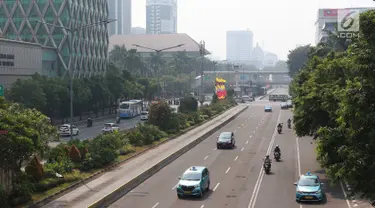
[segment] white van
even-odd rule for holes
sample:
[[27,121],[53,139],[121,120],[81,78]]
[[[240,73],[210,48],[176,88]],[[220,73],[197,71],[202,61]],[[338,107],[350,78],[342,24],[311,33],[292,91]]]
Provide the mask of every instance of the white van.
[[148,115],[149,115],[148,111],[142,111],[141,114],[141,120],[148,120]]

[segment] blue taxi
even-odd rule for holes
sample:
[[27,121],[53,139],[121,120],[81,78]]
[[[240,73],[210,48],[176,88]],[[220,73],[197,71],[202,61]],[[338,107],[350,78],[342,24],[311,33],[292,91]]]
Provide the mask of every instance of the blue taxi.
[[180,198],[186,196],[195,196],[202,197],[204,192],[208,192],[210,185],[210,176],[209,172],[207,168],[202,166],[193,166],[186,170],[180,178],[179,176],[179,182],[176,189],[178,198]]
[[264,107],[264,111],[267,112],[272,112],[272,109],[271,105],[268,105]]
[[317,202],[323,201],[323,200],[325,196],[323,188],[323,183],[321,183],[319,177],[316,175],[312,174],[309,172],[305,174],[300,176],[298,180],[294,185],[296,186],[296,200],[297,202],[304,201],[319,201]]

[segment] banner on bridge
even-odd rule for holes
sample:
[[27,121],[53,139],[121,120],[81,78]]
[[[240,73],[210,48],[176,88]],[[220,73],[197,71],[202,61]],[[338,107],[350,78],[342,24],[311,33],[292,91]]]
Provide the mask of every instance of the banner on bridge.
[[227,94],[225,86],[226,80],[225,80],[221,78],[216,78],[215,89],[216,94],[218,98],[219,100],[220,98],[220,100],[225,98]]

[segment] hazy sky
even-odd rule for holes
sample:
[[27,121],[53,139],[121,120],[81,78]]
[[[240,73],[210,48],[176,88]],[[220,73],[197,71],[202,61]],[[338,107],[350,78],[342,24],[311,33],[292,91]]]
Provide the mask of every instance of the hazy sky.
[[[241,30],[248,29],[252,31],[254,35],[254,47],[257,42],[267,51],[273,52],[277,54],[281,60],[286,60],[288,51],[301,44],[313,44],[315,39],[315,29],[314,24],[317,17],[317,10],[320,8],[337,8],[360,7],[375,7],[375,1],[371,0],[229,0],[178,0],[178,33],[186,33],[198,42],[203,39],[206,43],[206,48],[211,52],[214,59],[226,60],[226,30]],[[145,8],[146,0],[132,0],[132,21],[133,27],[138,26],[145,27],[146,21]]]

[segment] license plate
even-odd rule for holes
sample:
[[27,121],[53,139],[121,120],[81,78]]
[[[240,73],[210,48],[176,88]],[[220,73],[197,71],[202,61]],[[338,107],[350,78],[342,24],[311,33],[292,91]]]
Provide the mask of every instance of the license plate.
[[313,197],[311,196],[305,196],[306,199],[313,199]]
[[189,191],[185,191],[184,193],[187,194],[191,194],[193,192]]

